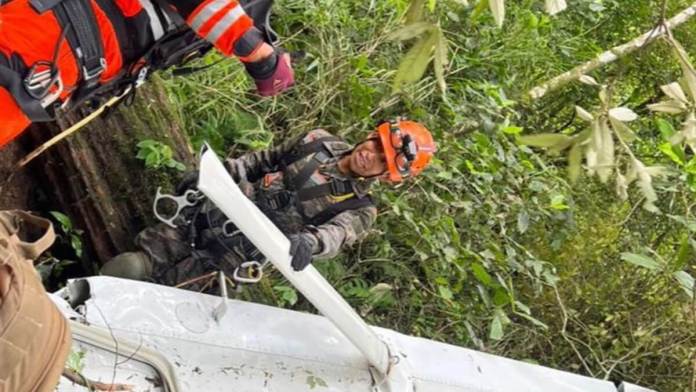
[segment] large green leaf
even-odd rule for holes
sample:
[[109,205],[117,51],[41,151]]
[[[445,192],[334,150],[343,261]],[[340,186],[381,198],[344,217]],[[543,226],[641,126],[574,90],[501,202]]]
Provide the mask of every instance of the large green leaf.
[[62,227],[65,232],[69,231],[73,228],[71,219],[66,215],[58,211],[50,211],[49,213],[60,223]]
[[688,273],[684,271],[678,271],[673,274],[674,278],[679,282],[680,286],[686,293],[689,297],[693,297],[694,285],[694,278]]
[[392,32],[387,36],[387,40],[394,41],[406,41],[415,38],[423,36],[425,34],[436,30],[438,27],[432,23],[423,21],[406,25]]
[[568,155],[568,174],[571,184],[577,182],[581,172],[582,150],[580,143],[575,143],[571,149]]
[[418,81],[423,75],[430,61],[431,57],[437,37],[436,34],[431,33],[420,38],[403,58],[396,73],[392,87],[395,90],[399,90],[405,85]]
[[445,68],[448,62],[448,46],[447,41],[441,28],[437,27],[435,33],[437,36],[437,42],[435,43],[434,64],[434,71],[438,84],[443,95],[446,93],[447,86],[444,74]]
[[472,272],[476,278],[479,281],[486,286],[490,286],[492,282],[492,277],[488,273],[484,267],[479,263],[474,262],[471,266]]
[[502,339],[504,333],[503,330],[503,321],[498,312],[497,311],[494,315],[490,325],[489,338],[492,340],[498,340]]
[[656,261],[652,258],[648,256],[627,252],[621,253],[621,259],[630,263],[634,265],[642,267],[653,271],[657,270],[661,268],[661,264]]
[[542,133],[544,134],[527,135],[519,137],[520,144],[532,146],[537,147],[542,147],[547,148],[554,147],[559,145],[568,144],[568,145],[572,142],[572,138],[566,135],[553,133]]
[[408,9],[405,15],[405,24],[409,25],[410,24],[420,21],[423,19],[425,0],[412,0],[409,5]]

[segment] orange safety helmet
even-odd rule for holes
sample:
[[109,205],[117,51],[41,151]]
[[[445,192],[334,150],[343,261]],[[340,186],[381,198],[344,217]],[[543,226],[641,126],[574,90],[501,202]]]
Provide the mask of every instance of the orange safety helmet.
[[436,146],[432,134],[422,124],[412,121],[401,119],[397,119],[393,121],[385,121],[379,125],[373,137],[378,137],[383,148],[387,165],[387,171],[384,175],[390,182],[401,182],[403,178],[417,176],[429,164],[436,150]]

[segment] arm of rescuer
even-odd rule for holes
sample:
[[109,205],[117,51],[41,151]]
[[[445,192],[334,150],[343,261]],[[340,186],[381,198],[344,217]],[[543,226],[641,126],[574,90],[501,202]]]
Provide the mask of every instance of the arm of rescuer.
[[[294,75],[288,54],[276,49],[265,41],[265,35],[255,26],[261,26],[266,20],[255,21],[247,13],[245,5],[236,0],[167,0],[186,21],[186,22],[197,34],[213,44],[217,50],[226,56],[237,56],[244,64],[247,71],[254,80],[259,94],[263,96],[271,96],[276,95],[286,90],[294,84]],[[249,6],[260,0],[253,0]]]
[[325,223],[315,227],[311,226],[307,227],[307,231],[312,234],[317,240],[316,245],[313,246],[313,259],[329,259],[337,256],[343,247],[352,245],[358,240],[364,237],[375,222],[377,215],[377,209],[373,204],[360,208],[341,212]]
[[308,226],[302,231],[289,236],[291,244],[290,251],[292,256],[291,263],[294,270],[300,271],[307,267],[313,260],[334,258],[344,246],[350,246],[366,234],[376,219],[377,211],[373,204],[365,207],[345,211],[337,215],[327,222],[318,226]]

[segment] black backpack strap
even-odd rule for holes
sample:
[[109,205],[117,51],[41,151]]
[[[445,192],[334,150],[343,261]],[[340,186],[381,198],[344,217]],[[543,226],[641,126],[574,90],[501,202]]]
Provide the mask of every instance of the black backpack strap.
[[99,78],[106,68],[106,63],[103,46],[95,15],[89,0],[63,0],[53,4],[53,10],[62,28],[71,27],[66,36],[79,66],[81,78],[80,88],[91,89],[98,84]]
[[374,204],[370,194],[363,197],[353,197],[333,204],[311,218],[310,219],[310,224],[317,226],[324,224],[339,214],[345,211],[363,208]]
[[298,201],[306,201],[325,196],[343,196],[354,192],[352,180],[340,180],[334,179],[326,183],[318,185],[312,187],[299,189],[297,192]]
[[326,136],[305,144],[299,145],[292,149],[280,159],[283,167],[286,167],[299,160],[309,155],[322,151],[326,152],[330,156],[331,154],[325,146],[324,143],[329,142],[341,141],[341,139],[335,136]]
[[314,153],[313,157],[301,168],[297,174],[293,179],[291,183],[285,185],[289,185],[290,189],[297,190],[302,189],[303,185],[308,181],[311,176],[321,165],[327,161],[331,157],[324,151],[321,151]]

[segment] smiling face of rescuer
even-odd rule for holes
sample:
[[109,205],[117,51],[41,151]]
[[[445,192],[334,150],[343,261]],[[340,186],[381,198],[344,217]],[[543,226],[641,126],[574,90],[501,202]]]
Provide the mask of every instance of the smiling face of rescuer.
[[357,177],[365,177],[367,178],[382,175],[387,169],[384,151],[379,140],[374,138],[369,138],[358,145],[352,150],[350,154],[345,155],[339,162],[339,170],[345,174],[350,174]]

